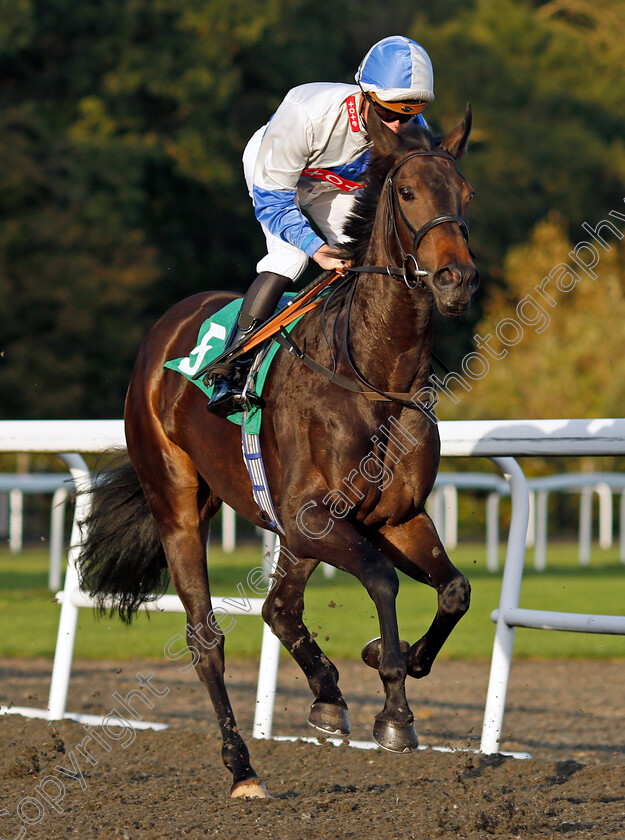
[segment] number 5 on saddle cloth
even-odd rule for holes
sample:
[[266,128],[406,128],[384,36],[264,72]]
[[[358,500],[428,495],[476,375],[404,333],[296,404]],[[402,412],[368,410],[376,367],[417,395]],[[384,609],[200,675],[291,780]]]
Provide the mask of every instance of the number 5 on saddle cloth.
[[[272,361],[280,345],[285,346],[285,338],[302,316],[321,302],[320,293],[342,276],[339,271],[325,272],[309,285],[298,293],[285,293],[278,304],[275,315],[253,333],[224,352],[227,337],[238,316],[243,299],[232,301],[205,321],[200,328],[196,344],[188,356],[166,362],[164,367],[177,371],[198,387],[210,398],[213,390],[211,371],[218,372],[220,363],[228,363],[244,352],[257,351],[246,382],[246,391],[253,387],[257,396],[261,397],[264,383]],[[257,434],[261,423],[261,406],[253,406],[246,412],[245,431]],[[244,420],[244,411],[230,414],[227,419],[240,426]],[[295,349],[293,342],[288,340],[291,349]]]
[[[163,366],[181,374],[200,389],[209,399],[212,395],[214,386],[210,374],[213,360],[219,365],[218,359],[222,356],[227,337],[239,314],[243,299],[237,299],[228,304],[205,321],[200,328],[196,344],[188,356],[168,361]],[[274,342],[270,344],[263,340],[255,344],[256,357],[251,365],[246,385],[246,389],[253,389],[258,396],[262,396],[263,387],[272,361],[280,345]],[[253,435],[259,433],[262,417],[262,406],[253,406],[248,412],[242,411],[230,414],[226,419],[240,426],[245,420],[245,430]],[[283,309],[293,298],[294,294],[283,295],[277,309]],[[287,330],[292,330],[299,318],[288,325]]]
[[[166,362],[164,367],[178,372],[194,384],[210,399],[214,388],[210,372],[218,367],[220,361],[228,361],[238,353],[256,349],[256,356],[249,371],[244,392],[253,388],[256,395],[261,397],[268,371],[278,349],[288,343],[288,334],[304,314],[317,304],[319,291],[339,276],[332,272],[328,282],[317,281],[297,295],[292,293],[283,295],[276,310],[278,314],[295,301],[299,303],[288,316],[274,320],[281,322],[279,326],[271,319],[248,338],[224,353],[224,347],[230,331],[237,321],[243,299],[234,300],[205,321],[200,328],[195,346],[187,356]],[[255,500],[259,508],[261,519],[271,528],[276,528],[280,534],[284,532],[273,503],[263,464],[259,437],[262,418],[262,400],[260,405],[251,405],[248,409],[228,415],[227,420],[241,426],[243,457],[250,479]],[[280,334],[276,341],[271,340],[279,329]],[[296,347],[291,341],[292,350]]]

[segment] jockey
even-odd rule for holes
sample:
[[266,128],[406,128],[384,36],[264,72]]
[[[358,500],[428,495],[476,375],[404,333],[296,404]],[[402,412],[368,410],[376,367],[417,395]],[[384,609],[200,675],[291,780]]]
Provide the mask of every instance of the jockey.
[[[403,36],[390,36],[376,43],[364,57],[355,76],[357,85],[334,83],[310,83],[291,89],[269,122],[254,133],[243,154],[244,173],[256,215],[266,237],[267,253],[257,265],[258,275],[244,297],[238,322],[228,338],[226,349],[270,317],[287,286],[301,275],[311,257],[324,271],[345,265],[334,249],[341,245],[343,225],[352,208],[356,193],[363,183],[371,145],[367,132],[367,117],[372,107],[388,128],[397,133],[401,124],[415,119],[426,126],[422,113],[434,99],[432,64],[427,52],[417,43]],[[215,388],[207,409],[223,416],[241,408],[242,391],[249,361],[235,360],[228,371],[215,378]],[[314,223],[321,236],[311,226],[309,219]]]

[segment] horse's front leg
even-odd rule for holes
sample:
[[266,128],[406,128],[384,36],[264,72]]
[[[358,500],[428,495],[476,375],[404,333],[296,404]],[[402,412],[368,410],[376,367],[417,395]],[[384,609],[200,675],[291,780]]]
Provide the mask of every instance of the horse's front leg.
[[[469,608],[470,598],[470,585],[468,580],[450,561],[429,516],[423,511],[411,520],[398,526],[388,526],[382,529],[377,542],[382,549],[393,561],[396,567],[410,577],[435,588],[438,596],[437,612],[431,625],[423,637],[406,650],[405,656],[409,675],[418,678],[428,675],[435,659],[454,627]],[[376,649],[380,645],[374,641],[363,650],[363,659],[374,668],[381,657]]]
[[414,726],[414,718],[405,696],[406,663],[401,651],[397,624],[396,603],[399,581],[392,561],[368,540],[347,520],[333,520],[332,529],[324,536],[314,537],[325,532],[328,518],[326,509],[320,504],[310,504],[311,498],[306,505],[306,516],[297,518],[299,527],[291,529],[288,535],[288,545],[299,556],[315,557],[355,576],[363,583],[377,610],[382,641],[382,651],[378,670],[385,690],[385,708],[376,715],[373,736],[379,745],[393,752],[406,752],[416,749],[418,741]]

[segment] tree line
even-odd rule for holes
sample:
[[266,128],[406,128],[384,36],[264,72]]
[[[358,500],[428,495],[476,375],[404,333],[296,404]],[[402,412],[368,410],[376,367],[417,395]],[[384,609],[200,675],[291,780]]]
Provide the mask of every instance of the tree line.
[[[474,347],[474,334],[495,324],[540,278],[537,273],[567,259],[584,221],[596,223],[611,209],[625,206],[625,83],[621,70],[624,12],[617,0],[606,0],[599,9],[585,0],[471,0],[392,0],[384,5],[366,0],[337,0],[328,6],[304,0],[84,0],[3,0],[0,21],[0,280],[0,402],[3,418],[88,418],[121,416],[124,394],[139,343],[156,318],[179,299],[200,290],[218,288],[246,289],[264,245],[244,184],[240,160],[247,138],[269,118],[290,86],[310,81],[350,81],[368,46],[386,35],[403,33],[424,44],[433,59],[437,100],[426,114],[433,130],[442,133],[459,121],[467,101],[473,102],[475,134],[463,170],[478,195],[471,206],[471,235],[483,281],[478,306],[460,322],[440,322],[436,351],[453,370]],[[602,277],[567,298],[553,313],[551,328],[513,351],[458,408],[451,404],[447,416],[516,416],[527,409],[548,416],[618,412],[623,382],[616,323],[623,308],[623,254],[615,245]],[[547,400],[534,399],[528,371],[543,384],[545,370],[557,381]],[[595,380],[611,398],[598,399]],[[585,370],[586,351],[594,361]]]

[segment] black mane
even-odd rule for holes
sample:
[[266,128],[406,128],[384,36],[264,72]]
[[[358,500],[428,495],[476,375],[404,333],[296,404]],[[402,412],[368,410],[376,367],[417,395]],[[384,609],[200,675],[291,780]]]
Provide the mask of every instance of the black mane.
[[355,265],[363,265],[372,234],[377,208],[386,176],[398,157],[410,150],[430,150],[436,147],[439,139],[426,128],[412,126],[400,135],[405,143],[399,155],[380,156],[373,153],[366,174],[366,187],[358,191],[354,207],[347,220],[343,231],[345,238],[351,240],[341,246],[341,253]]

